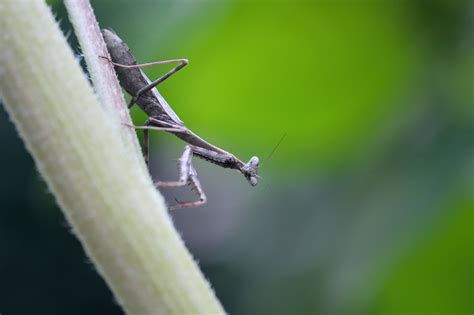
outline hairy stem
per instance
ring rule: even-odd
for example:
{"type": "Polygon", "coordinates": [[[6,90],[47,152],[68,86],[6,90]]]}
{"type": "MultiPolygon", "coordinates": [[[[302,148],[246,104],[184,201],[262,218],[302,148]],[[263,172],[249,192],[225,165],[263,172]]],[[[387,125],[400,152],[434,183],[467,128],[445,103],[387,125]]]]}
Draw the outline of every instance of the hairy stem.
{"type": "MultiPolygon", "coordinates": [[[[138,141],[134,130],[115,122],[120,122],[128,125],[132,124],[128,109],[125,103],[123,95],[112,64],[100,57],[105,57],[110,58],[98,24],[89,1],[87,0],[65,0],[64,2],[68,12],[70,20],[74,28],[77,39],[78,38],[93,86],[100,103],[110,119],[115,120],[114,126],[119,127],[122,138],[125,146],[133,145],[139,159],[143,161],[138,141]]],[[[143,167],[146,167],[143,162],[143,167]]]]}
{"type": "Polygon", "coordinates": [[[136,156],[137,150],[133,149],[133,144],[125,145],[119,122],[111,117],[110,113],[102,107],[75,59],[46,4],[40,1],[5,0],[0,2],[0,92],[6,109],[33,157],[37,166],[95,266],[108,284],[119,302],[129,314],[222,314],[224,311],[176,232],[168,215],[163,199],[155,189],[149,176],[136,156]]]}

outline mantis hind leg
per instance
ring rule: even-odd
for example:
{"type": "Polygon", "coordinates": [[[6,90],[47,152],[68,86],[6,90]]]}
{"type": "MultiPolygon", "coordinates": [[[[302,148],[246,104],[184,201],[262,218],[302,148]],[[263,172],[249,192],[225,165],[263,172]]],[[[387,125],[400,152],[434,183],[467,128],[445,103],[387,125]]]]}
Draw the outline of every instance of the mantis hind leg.
{"type": "Polygon", "coordinates": [[[128,103],[128,108],[131,108],[142,94],[152,89],[164,81],[172,75],[184,67],[189,63],[187,59],[177,59],[158,61],[147,63],[131,65],[125,65],[113,62],[109,58],[101,56],[104,59],[106,59],[115,66],[129,69],[134,68],[139,68],[146,67],[163,64],[179,63],[180,64],[173,68],[165,74],[142,88],[133,96],[129,104],[128,103]]]}
{"type": "Polygon", "coordinates": [[[149,66],[157,64],[166,64],[178,62],[180,63],[179,65],[175,67],[159,78],[147,85],[142,88],[133,96],[128,105],[129,110],[135,103],[142,94],[152,89],[178,71],[188,64],[188,60],[186,59],[173,59],[175,60],[171,60],[159,61],[146,64],[138,65],[136,66],[149,66]]]}

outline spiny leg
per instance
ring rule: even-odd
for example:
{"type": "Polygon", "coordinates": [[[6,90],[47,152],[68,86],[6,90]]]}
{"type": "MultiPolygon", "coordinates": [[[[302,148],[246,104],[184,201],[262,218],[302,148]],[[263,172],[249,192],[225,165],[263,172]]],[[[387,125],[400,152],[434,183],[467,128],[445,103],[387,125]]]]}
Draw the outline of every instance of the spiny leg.
{"type": "Polygon", "coordinates": [[[167,64],[179,62],[180,64],[172,69],[162,76],[149,84],[140,89],[132,98],[128,105],[128,109],[132,107],[140,96],[142,94],[150,90],[156,86],[161,83],[188,64],[188,59],[176,59],[160,61],[153,62],[133,65],[125,65],[113,62],[109,58],[101,56],[101,58],[107,59],[110,62],[115,66],[126,68],[138,68],[152,66],[162,64],[167,64]]]}
{"type": "Polygon", "coordinates": [[[197,194],[199,199],[195,201],[190,201],[182,202],[178,201],[177,200],[178,204],[169,208],[172,210],[182,208],[190,208],[199,206],[207,202],[207,198],[197,177],[196,171],[191,163],[192,159],[193,153],[191,146],[187,145],[182,155],[178,161],[179,180],[175,181],[165,181],[167,182],[159,181],[155,182],[155,187],[179,187],[184,186],[189,183],[197,194]]]}
{"type": "Polygon", "coordinates": [[[191,146],[187,145],[182,155],[178,160],[178,165],[179,179],[176,181],[156,181],[155,184],[156,187],[178,187],[185,186],[188,182],[188,177],[189,179],[191,165],[192,153],[191,146]]]}
{"type": "Polygon", "coordinates": [[[189,172],[189,176],[188,180],[190,185],[192,185],[192,189],[190,189],[195,191],[199,197],[199,199],[195,201],[188,201],[182,202],[178,201],[177,205],[170,207],[169,210],[174,210],[184,208],[191,208],[200,206],[206,203],[207,202],[207,198],[197,177],[197,173],[192,165],[190,165],[189,172]]]}
{"type": "MultiPolygon", "coordinates": [[[[177,205],[170,207],[170,210],[182,208],[190,208],[199,206],[204,204],[207,202],[207,198],[197,177],[197,173],[191,163],[193,154],[193,148],[197,148],[187,144],[183,153],[178,162],[179,179],[176,181],[155,181],[155,187],[179,187],[184,186],[189,183],[200,199],[194,201],[178,202],[177,205]]],[[[137,129],[144,129],[144,158],[147,165],[149,161],[149,130],[153,130],[173,132],[186,132],[186,128],[181,126],[175,125],[171,123],[150,117],[143,126],[136,126],[125,124],[127,126],[137,129]]]]}

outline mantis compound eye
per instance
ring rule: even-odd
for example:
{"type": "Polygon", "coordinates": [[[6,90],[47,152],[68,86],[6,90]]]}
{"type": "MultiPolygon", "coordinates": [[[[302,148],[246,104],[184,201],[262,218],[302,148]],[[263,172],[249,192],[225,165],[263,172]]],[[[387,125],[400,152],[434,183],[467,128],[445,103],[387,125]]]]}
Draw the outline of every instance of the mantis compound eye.
{"type": "Polygon", "coordinates": [[[243,171],[244,174],[251,186],[256,186],[258,182],[257,176],[259,164],[259,158],[255,156],[251,158],[247,164],[245,164],[243,171]]]}
{"type": "Polygon", "coordinates": [[[259,158],[257,156],[253,156],[249,161],[248,164],[249,166],[254,168],[258,168],[259,164],[259,158]]]}

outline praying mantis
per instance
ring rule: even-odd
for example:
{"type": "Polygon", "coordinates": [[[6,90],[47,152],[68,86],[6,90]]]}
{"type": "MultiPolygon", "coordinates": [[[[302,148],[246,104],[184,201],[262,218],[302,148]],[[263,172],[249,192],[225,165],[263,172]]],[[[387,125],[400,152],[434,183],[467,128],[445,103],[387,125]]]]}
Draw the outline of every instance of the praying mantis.
{"type": "Polygon", "coordinates": [[[183,153],[178,161],[179,180],[173,181],[155,181],[155,187],[179,187],[190,184],[198,196],[198,200],[192,201],[179,202],[169,210],[201,206],[207,202],[207,198],[198,179],[196,171],[192,164],[192,156],[197,157],[222,167],[237,170],[246,178],[250,185],[257,186],[258,180],[259,157],[253,156],[246,164],[232,154],[206,141],[188,129],[158,91],[156,86],[187,65],[188,59],[177,59],[138,64],[125,42],[115,33],[108,29],[103,29],[102,33],[111,58],[100,56],[100,57],[113,64],[119,80],[120,84],[132,97],[128,107],[130,108],[136,103],[149,117],[143,126],[128,126],[137,129],[143,129],[144,135],[144,143],[143,152],[146,164],[149,164],[149,130],[163,131],[171,133],[187,143],[183,153]],[[152,81],[141,71],[140,67],[177,63],[178,65],[156,80],[152,81]]]}

